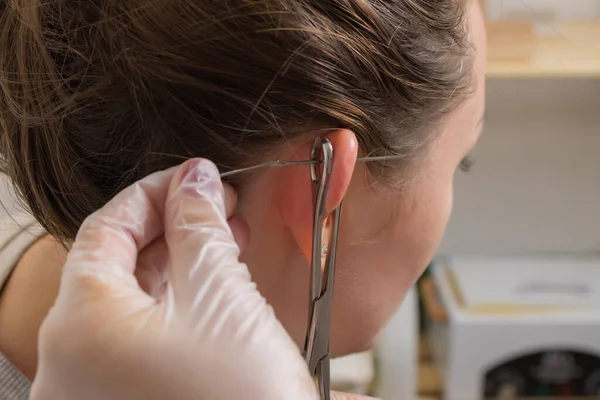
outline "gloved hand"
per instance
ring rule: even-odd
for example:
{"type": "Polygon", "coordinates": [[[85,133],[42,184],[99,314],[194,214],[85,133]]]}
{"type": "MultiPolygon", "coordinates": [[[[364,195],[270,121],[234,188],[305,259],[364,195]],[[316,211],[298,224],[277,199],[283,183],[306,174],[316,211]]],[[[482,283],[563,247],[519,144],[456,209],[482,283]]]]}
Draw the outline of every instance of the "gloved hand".
{"type": "MultiPolygon", "coordinates": [[[[235,196],[226,196],[216,167],[206,160],[191,160],[176,168],[154,174],[129,187],[84,222],[65,264],[58,298],[40,330],[38,372],[33,384],[31,398],[35,400],[82,400],[249,399],[271,400],[318,399],[316,390],[299,350],[251,281],[247,267],[238,260],[239,249],[234,240],[227,216],[235,207],[235,196]]],[[[339,395],[338,399],[359,397],[339,395]]]]}

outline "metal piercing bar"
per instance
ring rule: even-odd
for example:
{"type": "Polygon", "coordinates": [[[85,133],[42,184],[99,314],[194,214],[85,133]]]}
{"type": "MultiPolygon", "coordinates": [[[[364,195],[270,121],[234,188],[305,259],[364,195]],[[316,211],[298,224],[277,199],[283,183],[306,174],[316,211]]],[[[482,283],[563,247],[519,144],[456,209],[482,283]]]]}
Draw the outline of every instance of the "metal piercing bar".
{"type": "MultiPolygon", "coordinates": [[[[285,161],[281,161],[278,160],[247,167],[233,170],[219,174],[223,178],[258,169],[270,167],[302,166],[303,165],[314,165],[321,162],[317,160],[285,161]]],[[[390,155],[386,156],[376,156],[358,157],[356,161],[359,163],[374,161],[383,161],[404,158],[404,156],[396,155],[390,155]]]]}

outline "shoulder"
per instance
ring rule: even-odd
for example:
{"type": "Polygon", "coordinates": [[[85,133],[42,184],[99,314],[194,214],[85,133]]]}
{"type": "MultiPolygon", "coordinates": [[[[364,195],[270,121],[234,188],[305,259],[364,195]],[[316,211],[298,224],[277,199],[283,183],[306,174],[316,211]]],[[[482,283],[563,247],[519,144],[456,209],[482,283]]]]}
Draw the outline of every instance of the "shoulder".
{"type": "Polygon", "coordinates": [[[63,248],[51,237],[47,236],[35,242],[22,256],[16,265],[0,296],[0,351],[10,360],[30,379],[34,378],[37,365],[37,339],[40,326],[54,303],[58,292],[62,267],[66,256],[63,248]]]}
{"type": "Polygon", "coordinates": [[[37,363],[37,336],[39,328],[49,310],[53,304],[58,290],[62,266],[66,256],[65,250],[53,239],[46,234],[32,217],[25,212],[15,203],[6,183],[5,177],[0,176],[0,351],[30,379],[34,376],[37,363]]]}

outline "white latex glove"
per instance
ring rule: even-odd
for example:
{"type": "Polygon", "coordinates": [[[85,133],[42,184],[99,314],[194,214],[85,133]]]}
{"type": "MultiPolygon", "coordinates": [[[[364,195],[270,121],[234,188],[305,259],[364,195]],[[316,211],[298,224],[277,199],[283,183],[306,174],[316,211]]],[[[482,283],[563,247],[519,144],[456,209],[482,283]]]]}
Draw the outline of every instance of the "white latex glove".
{"type": "MultiPolygon", "coordinates": [[[[252,283],[246,266],[238,261],[239,249],[235,242],[227,219],[223,186],[215,166],[206,160],[191,160],[179,167],[154,174],[128,188],[84,222],[65,264],[58,298],[40,330],[38,372],[33,384],[31,396],[33,400],[105,400],[200,399],[213,400],[256,399],[265,400],[318,399],[315,387],[299,350],[252,283]],[[157,277],[166,276],[166,285],[156,284],[157,277]]],[[[338,394],[337,399],[359,398],[338,394]]],[[[231,213],[236,201],[227,201],[231,213]]]]}

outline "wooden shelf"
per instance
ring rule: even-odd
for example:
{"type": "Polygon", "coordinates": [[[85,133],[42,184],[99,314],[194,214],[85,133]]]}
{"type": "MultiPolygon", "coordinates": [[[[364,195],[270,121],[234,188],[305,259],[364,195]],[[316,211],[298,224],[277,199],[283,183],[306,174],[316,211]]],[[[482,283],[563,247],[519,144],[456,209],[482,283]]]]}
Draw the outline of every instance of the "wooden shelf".
{"type": "Polygon", "coordinates": [[[600,78],[600,22],[565,22],[552,24],[546,28],[552,32],[546,35],[534,35],[532,30],[529,36],[526,31],[508,23],[504,28],[497,26],[501,23],[488,23],[489,49],[490,56],[487,73],[488,77],[497,79],[514,78],[600,78]],[[515,56],[510,57],[513,51],[515,56]]]}

